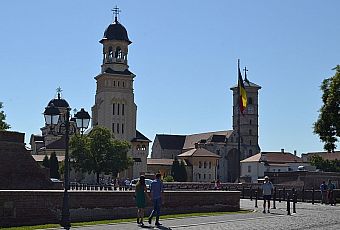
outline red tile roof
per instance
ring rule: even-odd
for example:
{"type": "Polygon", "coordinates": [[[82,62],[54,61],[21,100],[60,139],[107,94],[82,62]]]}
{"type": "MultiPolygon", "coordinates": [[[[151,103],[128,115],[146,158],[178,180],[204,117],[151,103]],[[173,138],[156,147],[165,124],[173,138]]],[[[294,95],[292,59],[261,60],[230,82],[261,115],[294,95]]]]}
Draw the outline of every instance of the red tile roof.
{"type": "Polygon", "coordinates": [[[292,154],[288,152],[283,152],[285,153],[279,152],[262,152],[255,155],[245,159],[240,162],[256,162],[265,161],[269,163],[286,163],[303,162],[301,158],[292,154]]]}

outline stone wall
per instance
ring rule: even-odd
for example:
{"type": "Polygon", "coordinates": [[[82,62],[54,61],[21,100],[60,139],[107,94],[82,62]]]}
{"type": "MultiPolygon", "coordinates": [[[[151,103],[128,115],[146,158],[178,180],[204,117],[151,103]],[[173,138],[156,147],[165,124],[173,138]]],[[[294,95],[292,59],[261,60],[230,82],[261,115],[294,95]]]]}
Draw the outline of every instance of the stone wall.
{"type": "MultiPolygon", "coordinates": [[[[13,226],[33,225],[51,223],[58,223],[61,213],[63,190],[56,191],[0,191],[0,227],[13,226]]],[[[73,222],[136,217],[136,210],[133,191],[72,191],[69,193],[71,220],[73,222]]],[[[238,211],[240,208],[240,192],[234,191],[164,191],[164,204],[162,208],[161,214],[202,212],[221,211],[238,211]]],[[[146,215],[149,214],[152,208],[150,201],[146,210],[146,215]]]]}
{"type": "Polygon", "coordinates": [[[42,169],[26,149],[24,141],[24,134],[22,133],[5,131],[0,131],[0,189],[53,189],[55,185],[50,181],[48,172],[42,169]]]}

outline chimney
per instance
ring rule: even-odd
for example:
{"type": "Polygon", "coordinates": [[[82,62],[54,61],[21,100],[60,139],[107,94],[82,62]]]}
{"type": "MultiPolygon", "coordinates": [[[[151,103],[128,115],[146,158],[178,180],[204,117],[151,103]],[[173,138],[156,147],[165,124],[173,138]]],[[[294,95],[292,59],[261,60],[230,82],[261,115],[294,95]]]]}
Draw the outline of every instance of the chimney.
{"type": "Polygon", "coordinates": [[[284,149],[281,149],[281,153],[284,153],[284,149]]]}
{"type": "Polygon", "coordinates": [[[298,151],[294,150],[294,155],[297,156],[297,152],[298,151]]]}

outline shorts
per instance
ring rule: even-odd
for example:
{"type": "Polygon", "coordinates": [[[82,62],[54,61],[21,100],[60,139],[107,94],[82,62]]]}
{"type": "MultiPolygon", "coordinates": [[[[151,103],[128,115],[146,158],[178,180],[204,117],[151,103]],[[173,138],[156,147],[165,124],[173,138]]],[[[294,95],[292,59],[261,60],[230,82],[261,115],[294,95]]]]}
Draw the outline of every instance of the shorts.
{"type": "Polygon", "coordinates": [[[263,200],[271,200],[271,195],[263,195],[263,200]]]}

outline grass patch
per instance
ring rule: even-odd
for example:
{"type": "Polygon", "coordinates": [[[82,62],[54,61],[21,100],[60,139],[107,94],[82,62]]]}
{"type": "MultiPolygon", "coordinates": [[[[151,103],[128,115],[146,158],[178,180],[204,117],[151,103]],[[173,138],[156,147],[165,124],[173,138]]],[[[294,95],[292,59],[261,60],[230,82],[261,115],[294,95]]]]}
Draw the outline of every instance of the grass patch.
{"type": "MultiPolygon", "coordinates": [[[[252,211],[246,210],[239,210],[241,211],[231,212],[207,212],[195,213],[177,214],[163,215],[162,214],[161,219],[172,219],[181,218],[192,217],[213,216],[231,214],[242,214],[249,213],[252,211]]],[[[98,221],[84,222],[72,223],[72,227],[77,227],[91,225],[110,224],[114,224],[128,222],[135,222],[135,218],[129,218],[127,219],[103,220],[98,221]]],[[[1,228],[0,226],[0,229],[15,230],[30,230],[41,229],[56,228],[60,228],[60,224],[45,224],[47,225],[26,226],[19,227],[1,228]]]]}

